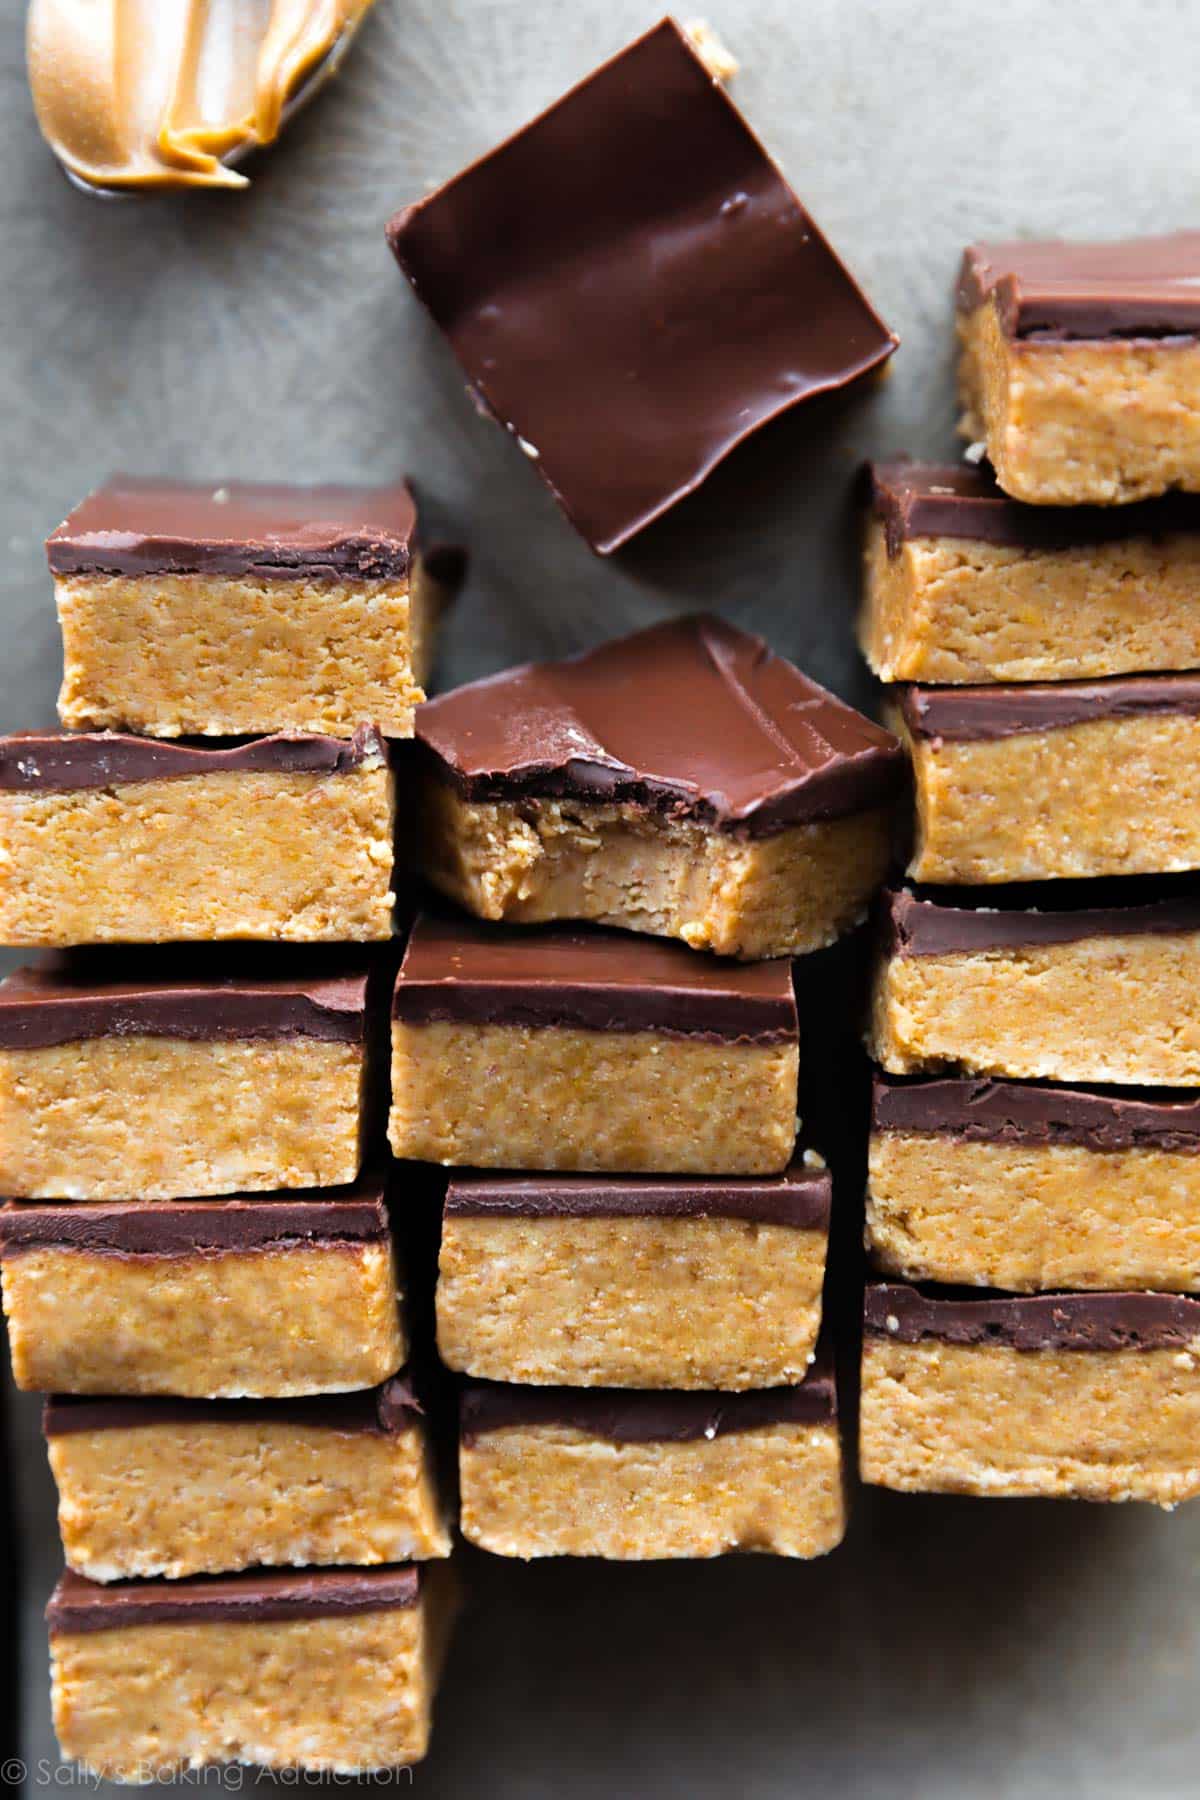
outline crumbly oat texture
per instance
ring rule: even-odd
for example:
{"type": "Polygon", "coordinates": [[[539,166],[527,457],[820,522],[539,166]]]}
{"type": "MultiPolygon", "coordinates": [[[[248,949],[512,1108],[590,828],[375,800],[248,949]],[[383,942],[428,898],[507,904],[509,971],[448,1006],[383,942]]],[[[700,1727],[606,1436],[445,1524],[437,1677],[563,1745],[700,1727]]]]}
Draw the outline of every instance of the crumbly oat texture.
{"type": "Polygon", "coordinates": [[[222,1761],[270,1768],[349,1773],[387,1769],[421,1760],[428,1746],[432,1700],[451,1618],[452,1595],[430,1582],[416,1605],[334,1617],[253,1622],[158,1623],[51,1636],[54,1727],[64,1756],[111,1780],[144,1780],[222,1761]]]}
{"type": "Polygon", "coordinates": [[[958,318],[961,352],[959,375],[963,436],[984,443],[1000,486],[1015,499],[1040,504],[1121,504],[1160,495],[1173,488],[1200,492],[1200,345],[1191,339],[1116,338],[1100,341],[1033,341],[1008,337],[990,300],[958,318]]]}
{"type": "Polygon", "coordinates": [[[1095,678],[1118,674],[1185,670],[1200,667],[1200,535],[1191,532],[1044,551],[949,537],[906,538],[889,557],[883,524],[874,519],[868,527],[864,599],[859,619],[859,641],[870,666],[881,680],[951,685],[1095,678]]]}
{"type": "Polygon", "coordinates": [[[595,1556],[618,1560],[710,1557],[741,1549],[809,1559],[834,1549],[845,1533],[845,1506],[840,1442],[835,1425],[778,1424],[767,1428],[686,1442],[613,1443],[566,1426],[513,1427],[485,1433],[461,1450],[462,1530],[469,1541],[508,1557],[595,1556]]]}
{"type": "Polygon", "coordinates": [[[833,820],[801,824],[764,838],[741,838],[689,820],[664,818],[644,806],[573,801],[481,802],[464,799],[449,784],[430,778],[423,789],[421,842],[426,874],[441,890],[483,919],[522,922],[585,920],[682,940],[693,948],[750,960],[801,954],[825,946],[863,918],[871,896],[887,872],[891,815],[883,809],[833,820]]]}
{"type": "Polygon", "coordinates": [[[820,1323],[826,1244],[825,1233],[727,1218],[489,1218],[452,1214],[444,1222],[437,1293],[438,1349],[447,1366],[481,1378],[552,1385],[710,1389],[741,1389],[800,1384],[807,1373],[820,1323]]]}
{"type": "Polygon", "coordinates": [[[392,1253],[385,1244],[327,1244],[262,1251],[173,1255],[110,1255],[57,1247],[26,1248],[4,1257],[3,1296],[15,1382],[24,1390],[109,1395],[161,1394],[196,1397],[291,1396],[347,1391],[377,1385],[402,1367],[406,1354],[392,1253]]]}
{"type": "Polygon", "coordinates": [[[439,1505],[425,1428],[418,1420],[401,1432],[338,1431],[278,1420],[206,1420],[74,1431],[49,1438],[49,1457],[59,1492],[58,1520],[68,1566],[96,1581],[216,1574],[265,1565],[371,1565],[448,1556],[450,1534],[439,1505]]]}
{"type": "Polygon", "coordinates": [[[875,1060],[893,1074],[948,1070],[1070,1082],[1200,1086],[1200,1022],[1194,1001],[1200,977],[1200,934],[1182,933],[1098,938],[1074,942],[942,955],[898,956],[885,959],[877,970],[869,1045],[875,1060]]]}
{"type": "Polygon", "coordinates": [[[349,737],[366,720],[388,737],[409,737],[432,659],[441,593],[418,560],[409,578],[367,579],[183,573],[58,575],[54,584],[64,645],[64,676],[59,698],[59,717],[69,730],[119,729],[157,737],[253,735],[283,730],[349,737]]]}
{"type": "Polygon", "coordinates": [[[897,708],[891,721],[912,759],[917,813],[916,839],[907,872],[915,879],[932,883],[971,884],[1185,871],[1200,868],[1200,791],[1195,772],[1200,759],[1200,717],[1182,713],[1153,713],[1117,719],[1103,718],[985,741],[913,739],[897,708]]]}
{"type": "Polygon", "coordinates": [[[791,1158],[795,1138],[798,1050],[794,1043],[754,1045],[669,1037],[653,1033],[440,1022],[413,1024],[393,1020],[391,1147],[397,1157],[461,1166],[690,1174],[780,1174],[791,1158]]]}
{"type": "Polygon", "coordinates": [[[389,769],[369,764],[341,775],[221,772],[71,791],[0,791],[0,942],[14,946],[227,939],[283,939],[295,941],[355,941],[385,939],[391,935],[394,793],[389,769]]]}
{"type": "Polygon", "coordinates": [[[862,1478],[868,1483],[912,1491],[949,1492],[982,1496],[1054,1496],[1106,1501],[1143,1500],[1169,1507],[1200,1493],[1200,1353],[1159,1350],[1086,1351],[1020,1350],[1004,1345],[968,1346],[929,1342],[913,1345],[867,1334],[863,1356],[860,1457],[862,1478]]]}
{"type": "Polygon", "coordinates": [[[868,1245],[877,1268],[909,1279],[1010,1290],[1143,1288],[1191,1292],[1200,1290],[1200,1156],[1152,1147],[1101,1152],[1080,1145],[975,1142],[947,1135],[888,1132],[872,1137],[866,1218],[868,1245]]]}
{"type": "Polygon", "coordinates": [[[270,1040],[186,1040],[155,1036],[117,1035],[34,1049],[0,1050],[0,1191],[12,1198],[153,1200],[338,1185],[355,1181],[361,1164],[364,1058],[362,1045],[295,1036],[270,1040]]]}

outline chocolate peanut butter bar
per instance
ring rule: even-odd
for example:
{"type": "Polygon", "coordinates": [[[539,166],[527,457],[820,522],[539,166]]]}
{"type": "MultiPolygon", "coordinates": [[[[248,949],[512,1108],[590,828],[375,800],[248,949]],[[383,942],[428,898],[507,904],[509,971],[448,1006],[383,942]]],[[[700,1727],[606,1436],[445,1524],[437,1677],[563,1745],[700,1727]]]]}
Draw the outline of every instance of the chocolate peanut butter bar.
{"type": "Polygon", "coordinates": [[[1106,1091],[984,1079],[896,1080],[879,1077],[874,1086],[866,1240],[877,1268],[910,1280],[982,1285],[1005,1290],[1140,1288],[1200,1291],[1200,1102],[1194,1092],[1106,1091]]]}
{"type": "Polygon", "coordinates": [[[763,1180],[614,1179],[594,1176],[454,1175],[445,1200],[437,1298],[438,1343],[442,1361],[452,1368],[490,1380],[580,1386],[733,1390],[796,1384],[807,1374],[820,1324],[831,1194],[829,1173],[796,1162],[781,1176],[763,1180]]]}
{"type": "Polygon", "coordinates": [[[466,1384],[462,1394],[460,1466],[463,1533],[469,1540],[497,1554],[511,1557],[594,1556],[618,1560],[710,1557],[741,1549],[809,1559],[836,1548],[845,1531],[845,1499],[833,1364],[823,1353],[801,1385],[735,1394],[466,1384]]]}
{"type": "Polygon", "coordinates": [[[118,476],[85,499],[46,541],[64,643],[65,673],[58,707],[63,724],[78,731],[111,728],[159,737],[256,735],[281,731],[350,737],[364,720],[389,737],[411,737],[415,705],[423,698],[445,588],[439,578],[449,560],[422,554],[416,503],[406,482],[376,488],[193,484],[118,476]]]}
{"type": "Polygon", "coordinates": [[[1104,681],[952,688],[904,687],[891,714],[911,755],[918,826],[908,873],[922,882],[980,884],[1188,871],[1200,866],[1200,675],[1158,675],[1104,681]]]}
{"type": "Polygon", "coordinates": [[[19,734],[0,739],[0,943],[16,946],[231,939],[356,941],[388,938],[391,934],[394,792],[385,743],[374,727],[362,727],[351,739],[281,734],[216,747],[111,734],[19,734]]]}
{"type": "Polygon", "coordinates": [[[59,1497],[58,1520],[69,1567],[95,1581],[224,1573],[262,1565],[381,1564],[449,1555],[450,1535],[439,1499],[420,1402],[408,1376],[396,1376],[377,1388],[319,1399],[235,1400],[80,1398],[60,1395],[46,1402],[43,1423],[59,1497]]]}
{"type": "Polygon", "coordinates": [[[402,270],[448,340],[478,401],[515,436],[569,517],[596,551],[611,552],[701,483],[734,448],[769,420],[816,394],[838,389],[884,364],[897,344],[680,27],[668,19],[640,38],[519,133],[424,200],[395,214],[386,233],[402,270]]]}
{"type": "Polygon", "coordinates": [[[872,1283],[865,1296],[860,1435],[861,1474],[867,1483],[905,1490],[995,1496],[1069,1497],[1099,1501],[1144,1500],[1169,1508],[1200,1493],[1200,1301],[1176,1294],[1129,1292],[1010,1296],[872,1283]]]}
{"type": "Polygon", "coordinates": [[[89,1395],[157,1395],[204,1398],[309,1396],[374,1386],[402,1368],[406,1352],[395,1259],[381,1181],[371,1178],[339,1196],[305,1193],[252,1200],[56,1206],[10,1203],[0,1209],[0,1262],[14,1378],[21,1389],[89,1395]]]}
{"type": "Polygon", "coordinates": [[[391,1144],[396,1156],[470,1167],[638,1173],[757,1175],[782,1173],[793,1153],[798,1069],[798,1021],[790,967],[782,962],[735,964],[697,956],[681,946],[594,929],[486,927],[472,920],[424,916],[414,925],[394,989],[391,1144]]]}
{"type": "Polygon", "coordinates": [[[221,1762],[346,1775],[379,1772],[421,1760],[428,1745],[432,1701],[454,1612],[454,1589],[446,1564],[276,1573],[249,1572],[222,1579],[96,1584],[68,1570],[48,1606],[54,1722],[62,1754],[99,1778],[145,1783],[221,1762]]]}
{"type": "Polygon", "coordinates": [[[859,640],[870,665],[882,680],[956,684],[1055,681],[1200,668],[1200,499],[1179,495],[1122,508],[1026,506],[1008,499],[987,468],[896,462],[873,465],[859,640]]]}
{"type": "Polygon", "coordinates": [[[363,955],[243,952],[232,948],[176,954],[164,948],[59,953],[0,982],[0,1193],[14,1199],[157,1200],[263,1190],[335,1186],[356,1180],[363,1159],[371,1116],[370,1078],[378,1016],[363,955]]]}
{"type": "Polygon", "coordinates": [[[963,435],[984,445],[1001,486],[1018,501],[1055,505],[1124,504],[1173,490],[1200,491],[1200,231],[1183,231],[1165,236],[1104,243],[1006,242],[974,244],[965,251],[957,290],[963,435]]]}
{"type": "Polygon", "coordinates": [[[861,918],[888,865],[891,805],[904,780],[902,752],[893,737],[821,688],[755,638],[711,616],[660,624],[563,662],[523,666],[440,697],[419,709],[418,734],[423,755],[421,853],[427,874],[441,890],[482,918],[520,922],[580,919],[681,939],[692,947],[750,959],[798,954],[829,943],[861,918]]]}
{"type": "Polygon", "coordinates": [[[1068,907],[1058,893],[978,908],[948,905],[903,891],[885,897],[882,952],[875,981],[870,1047],[875,1060],[893,1075],[948,1071],[1057,1081],[1185,1087],[1200,1083],[1200,891],[1190,885],[1139,903],[1121,890],[1116,904],[1068,907]]]}

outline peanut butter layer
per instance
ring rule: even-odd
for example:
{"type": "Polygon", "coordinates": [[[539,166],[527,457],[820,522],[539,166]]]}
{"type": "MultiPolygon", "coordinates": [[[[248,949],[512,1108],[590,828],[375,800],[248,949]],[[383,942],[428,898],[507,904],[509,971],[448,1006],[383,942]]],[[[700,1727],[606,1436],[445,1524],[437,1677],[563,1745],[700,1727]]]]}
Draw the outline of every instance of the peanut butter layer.
{"type": "Polygon", "coordinates": [[[868,1042],[874,1059],[894,1075],[949,1071],[1057,1081],[1186,1087],[1200,1085],[1200,1017],[1195,998],[1200,980],[1200,925],[1190,904],[1119,908],[1110,913],[979,912],[938,906],[902,894],[892,899],[893,937],[877,968],[868,1042]]]}
{"type": "Polygon", "coordinates": [[[350,1775],[382,1771],[420,1760],[427,1748],[432,1700],[453,1615],[453,1591],[445,1572],[436,1566],[416,1581],[413,1569],[341,1570],[290,1576],[244,1575],[223,1581],[98,1588],[68,1573],[49,1606],[54,1723],[63,1756],[108,1779],[144,1782],[223,1762],[350,1775]]]}
{"type": "Polygon", "coordinates": [[[796,1384],[808,1372],[820,1324],[829,1202],[828,1177],[798,1172],[777,1182],[758,1184],[644,1182],[624,1187],[593,1177],[548,1185],[521,1178],[451,1181],[443,1223],[437,1301],[439,1351],[448,1366],[488,1380],[597,1387],[744,1389],[796,1384]],[[811,1202],[798,1223],[795,1202],[811,1202]]]}
{"type": "Polygon", "coordinates": [[[1088,684],[958,689],[951,698],[939,690],[908,688],[892,714],[912,760],[917,811],[916,837],[908,873],[921,881],[967,884],[1170,872],[1200,868],[1200,810],[1194,769],[1200,754],[1200,679],[1162,676],[1088,684]]]}
{"type": "Polygon", "coordinates": [[[426,1432],[418,1411],[391,1401],[409,1390],[397,1379],[374,1391],[323,1401],[52,1401],[45,1412],[49,1456],[59,1493],[59,1527],[68,1566],[103,1583],[133,1577],[182,1577],[273,1565],[376,1564],[448,1556],[451,1542],[438,1495],[426,1432]]]}
{"type": "MultiPolygon", "coordinates": [[[[1031,529],[1028,542],[986,539],[987,522],[973,514],[961,521],[936,519],[889,542],[888,526],[875,517],[867,531],[864,596],[858,624],[859,645],[880,680],[955,684],[1044,681],[1200,667],[1200,529],[1185,528],[1163,501],[1138,511],[1121,530],[1125,510],[1105,509],[1101,516],[1119,524],[1098,537],[1090,509],[1037,508],[1035,522],[1048,513],[1056,522],[1084,513],[1088,521],[1075,538],[1046,542],[1031,529]]],[[[988,504],[1019,510],[978,470],[917,468],[924,492],[940,483],[986,495],[988,504]]]]}
{"type": "Polygon", "coordinates": [[[382,740],[371,731],[326,758],[330,738],[266,738],[228,750],[199,750],[102,735],[72,739],[10,738],[0,742],[0,941],[13,945],[62,945],[239,938],[305,941],[356,941],[387,938],[391,933],[394,791],[382,740]],[[320,769],[280,765],[321,761],[320,769]]]}
{"type": "Polygon", "coordinates": [[[564,1555],[630,1560],[714,1556],[738,1549],[809,1558],[836,1548],[845,1530],[845,1502],[840,1442],[828,1378],[809,1377],[822,1396],[820,1405],[802,1388],[736,1396],[603,1393],[575,1397],[568,1389],[466,1389],[460,1462],[463,1530],[468,1539],[500,1555],[523,1558],[564,1555]]]}
{"type": "Polygon", "coordinates": [[[862,917],[888,866],[891,814],[885,809],[834,820],[800,824],[763,839],[733,837],[694,821],[666,819],[635,803],[606,805],[553,799],[516,802],[471,801],[437,780],[427,783],[422,800],[421,853],[425,872],[439,889],[482,918],[522,923],[578,919],[681,940],[693,948],[750,960],[797,955],[829,944],[862,917]]]}
{"type": "Polygon", "coordinates": [[[11,1205],[0,1212],[0,1253],[14,1377],[21,1388],[64,1393],[213,1397],[311,1395],[374,1386],[395,1373],[406,1357],[395,1264],[382,1198],[364,1189],[363,1200],[285,1199],[50,1208],[11,1205]]]}
{"type": "Polygon", "coordinates": [[[1189,1346],[1155,1349],[1021,1349],[1002,1343],[911,1342],[869,1329],[864,1340],[860,1432],[860,1472],[867,1483],[912,1491],[952,1492],[984,1496],[1056,1496],[1105,1501],[1144,1500],[1169,1508],[1200,1491],[1200,1339],[1189,1346]]]}

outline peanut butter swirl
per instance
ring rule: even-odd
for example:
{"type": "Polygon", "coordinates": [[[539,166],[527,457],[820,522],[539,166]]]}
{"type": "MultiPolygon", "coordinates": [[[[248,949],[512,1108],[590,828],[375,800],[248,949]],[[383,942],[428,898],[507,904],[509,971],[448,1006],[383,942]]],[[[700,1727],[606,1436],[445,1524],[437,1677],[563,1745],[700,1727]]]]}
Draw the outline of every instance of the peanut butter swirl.
{"type": "Polygon", "coordinates": [[[176,0],[31,0],[27,29],[28,68],[34,106],[44,136],[68,172],[83,185],[99,189],[246,186],[246,178],[230,166],[240,156],[277,138],[286,110],[328,74],[373,0],[176,0]]]}

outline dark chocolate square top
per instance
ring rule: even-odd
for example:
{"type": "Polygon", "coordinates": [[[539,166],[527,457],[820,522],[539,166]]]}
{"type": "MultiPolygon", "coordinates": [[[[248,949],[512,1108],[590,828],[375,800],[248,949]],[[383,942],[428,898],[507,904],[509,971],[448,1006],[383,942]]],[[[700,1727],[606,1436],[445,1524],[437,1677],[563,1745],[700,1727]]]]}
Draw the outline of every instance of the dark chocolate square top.
{"type": "Polygon", "coordinates": [[[394,991],[393,1016],[409,1024],[448,1022],[654,1033],[748,1043],[784,1043],[797,1039],[798,1026],[790,963],[785,960],[740,964],[691,951],[683,945],[599,928],[499,927],[464,917],[424,915],[414,924],[394,991]]]}
{"type": "Polygon", "coordinates": [[[288,958],[252,957],[231,945],[220,958],[208,956],[204,945],[194,955],[170,949],[72,951],[20,969],[0,983],[0,1050],[37,1049],[99,1037],[160,1036],[198,1041],[302,1036],[359,1043],[366,1034],[368,959],[349,953],[288,958]]]}
{"type": "Polygon", "coordinates": [[[769,419],[811,395],[837,388],[884,362],[897,344],[751,130],[675,24],[667,19],[593,74],[523,130],[423,201],[396,214],[387,235],[405,275],[446,335],[480,401],[518,438],[573,522],[596,551],[611,552],[700,483],[733,448],[769,419]]]}
{"type": "Polygon", "coordinates": [[[959,275],[958,306],[966,312],[993,298],[1006,334],[1018,338],[1083,339],[1193,335],[1200,331],[1200,231],[1184,231],[1164,236],[1106,242],[1025,241],[980,243],[967,248],[959,275]]]}
{"type": "Polygon", "coordinates": [[[808,1167],[798,1158],[779,1176],[756,1178],[503,1173],[455,1170],[448,1180],[444,1210],[446,1218],[560,1218],[731,1219],[824,1232],[829,1224],[833,1180],[825,1167],[808,1167]]]}
{"type": "Polygon", "coordinates": [[[195,484],[118,475],[87,497],[49,537],[46,546],[50,567],[57,575],[90,572],[114,574],[208,573],[217,575],[312,576],[317,578],[402,576],[408,573],[417,527],[415,498],[404,481],[378,487],[321,486],[309,487],[234,482],[195,484]]]}
{"type": "Polygon", "coordinates": [[[96,1583],[68,1569],[60,1579],[45,1611],[51,1637],[167,1623],[260,1623],[342,1616],[414,1606],[419,1600],[424,1576],[417,1565],[383,1565],[373,1568],[337,1568],[283,1572],[254,1570],[231,1576],[96,1583]]]}
{"type": "Polygon", "coordinates": [[[520,667],[441,696],[418,709],[416,735],[435,760],[437,772],[475,800],[559,796],[599,802],[632,801],[744,835],[765,836],[797,823],[838,816],[890,802],[904,778],[904,758],[897,740],[769,650],[764,642],[711,616],[666,622],[561,662],[520,667]]]}

